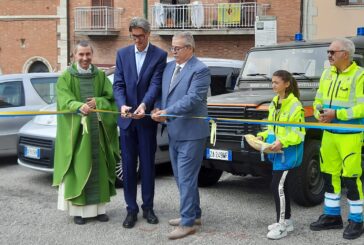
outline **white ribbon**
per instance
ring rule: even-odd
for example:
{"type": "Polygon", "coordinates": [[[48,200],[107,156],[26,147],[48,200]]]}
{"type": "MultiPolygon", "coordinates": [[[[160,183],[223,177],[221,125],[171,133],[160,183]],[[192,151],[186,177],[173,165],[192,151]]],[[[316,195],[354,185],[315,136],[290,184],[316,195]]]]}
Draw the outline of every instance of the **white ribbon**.
{"type": "Polygon", "coordinates": [[[210,145],[211,143],[214,147],[216,143],[216,135],[217,125],[215,121],[211,119],[210,121],[209,121],[211,125],[210,140],[210,145]]]}
{"type": "Polygon", "coordinates": [[[87,120],[87,116],[81,116],[81,124],[83,127],[82,135],[87,134],[88,134],[87,120]]]}

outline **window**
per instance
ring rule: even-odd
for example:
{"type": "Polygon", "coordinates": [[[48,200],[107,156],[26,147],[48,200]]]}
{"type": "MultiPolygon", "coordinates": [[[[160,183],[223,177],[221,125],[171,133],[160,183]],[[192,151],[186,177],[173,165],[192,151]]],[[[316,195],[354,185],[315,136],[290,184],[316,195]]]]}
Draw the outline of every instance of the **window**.
{"type": "Polygon", "coordinates": [[[165,4],[164,8],[166,20],[166,25],[171,27],[184,28],[185,24],[187,26],[191,24],[189,23],[190,19],[190,15],[187,4],[190,4],[190,0],[160,0],[160,4],[165,4]]]}
{"type": "Polygon", "coordinates": [[[361,5],[359,4],[364,4],[364,0],[348,0],[348,4],[351,5],[359,5],[357,4],[361,5]]]}
{"type": "Polygon", "coordinates": [[[189,4],[190,2],[190,0],[160,0],[160,3],[163,4],[189,4]]]}
{"type": "Polygon", "coordinates": [[[29,68],[29,72],[28,70],[29,73],[40,72],[49,72],[49,70],[47,66],[41,61],[35,61],[34,64],[33,62],[29,68]]]}
{"type": "Polygon", "coordinates": [[[336,0],[336,5],[339,6],[355,5],[364,5],[364,0],[336,0]]]}
{"type": "Polygon", "coordinates": [[[360,66],[363,67],[364,65],[364,56],[361,54],[354,54],[354,57],[353,58],[356,63],[360,66]]]}
{"type": "Polygon", "coordinates": [[[322,47],[294,48],[265,50],[261,50],[252,52],[248,55],[242,75],[242,79],[248,80],[261,79],[266,77],[271,78],[273,73],[277,70],[284,69],[292,73],[295,73],[310,77],[320,77],[326,60],[327,60],[327,45],[322,47]]]}
{"type": "Polygon", "coordinates": [[[43,78],[33,78],[31,79],[31,83],[38,94],[46,103],[50,104],[56,102],[56,83],[58,78],[56,77],[45,77],[43,78]]]}
{"type": "Polygon", "coordinates": [[[113,7],[113,0],[92,0],[92,6],[104,6],[113,7]]]}
{"type": "Polygon", "coordinates": [[[230,67],[214,66],[209,66],[211,76],[211,80],[210,91],[211,95],[215,95],[224,94],[229,92],[233,92],[237,78],[239,76],[240,70],[239,68],[230,67]]]}
{"type": "Polygon", "coordinates": [[[92,0],[92,7],[93,7],[91,19],[92,21],[92,28],[97,29],[114,28],[113,23],[114,23],[113,19],[114,21],[113,11],[110,11],[109,7],[110,8],[114,6],[113,0],[92,0]]]}
{"type": "Polygon", "coordinates": [[[10,82],[5,82],[0,84],[0,108],[13,107],[24,106],[24,95],[23,91],[22,82],[20,81],[14,81],[10,82]]]}

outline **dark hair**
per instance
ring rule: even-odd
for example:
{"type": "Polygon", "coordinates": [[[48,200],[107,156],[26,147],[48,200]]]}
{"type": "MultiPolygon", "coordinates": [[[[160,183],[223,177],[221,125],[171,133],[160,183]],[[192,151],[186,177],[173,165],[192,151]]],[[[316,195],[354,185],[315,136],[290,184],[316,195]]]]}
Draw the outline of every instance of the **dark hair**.
{"type": "Polygon", "coordinates": [[[135,17],[131,19],[129,25],[129,32],[132,32],[132,29],[139,28],[143,29],[145,33],[149,33],[151,30],[150,24],[148,20],[142,17],[135,17]]]}
{"type": "Polygon", "coordinates": [[[74,54],[76,54],[78,50],[79,47],[90,47],[92,54],[93,52],[93,48],[89,41],[87,40],[81,40],[79,41],[78,41],[74,49],[74,54]]]}
{"type": "Polygon", "coordinates": [[[278,70],[274,72],[273,75],[274,76],[280,77],[284,82],[290,82],[290,86],[286,88],[285,95],[286,98],[290,93],[293,93],[295,97],[300,98],[300,93],[298,87],[297,81],[296,80],[292,75],[292,74],[285,70],[278,70]]]}

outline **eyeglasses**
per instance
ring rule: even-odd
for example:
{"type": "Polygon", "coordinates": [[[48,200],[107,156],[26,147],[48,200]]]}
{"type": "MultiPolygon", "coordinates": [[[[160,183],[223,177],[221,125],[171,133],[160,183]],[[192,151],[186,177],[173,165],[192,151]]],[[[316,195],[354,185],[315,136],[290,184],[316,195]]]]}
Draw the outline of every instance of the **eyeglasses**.
{"type": "Polygon", "coordinates": [[[178,52],[187,47],[185,46],[181,47],[175,46],[176,47],[171,47],[170,50],[172,52],[178,52]]]}
{"type": "Polygon", "coordinates": [[[330,54],[332,56],[337,52],[343,52],[347,50],[327,50],[327,54],[330,54]]]}
{"type": "Polygon", "coordinates": [[[138,35],[130,35],[130,38],[135,41],[138,40],[143,41],[145,38],[145,34],[142,34],[138,35]]]}

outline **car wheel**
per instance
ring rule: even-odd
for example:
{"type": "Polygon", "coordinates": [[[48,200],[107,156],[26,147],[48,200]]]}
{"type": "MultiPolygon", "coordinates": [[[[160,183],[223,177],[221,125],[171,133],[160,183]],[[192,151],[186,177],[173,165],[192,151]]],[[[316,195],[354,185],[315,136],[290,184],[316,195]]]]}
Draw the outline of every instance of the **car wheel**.
{"type": "Polygon", "coordinates": [[[303,160],[301,166],[291,171],[291,175],[289,178],[289,188],[291,196],[296,203],[303,206],[312,206],[320,204],[323,200],[324,196],[324,181],[320,171],[320,142],[317,140],[310,140],[305,145],[303,160]]]}
{"type": "MultiPolygon", "coordinates": [[[[122,188],[123,186],[123,175],[122,160],[120,160],[116,165],[116,174],[115,187],[118,188],[122,188]]],[[[139,162],[138,160],[137,167],[137,178],[139,181],[140,177],[140,173],[139,162]]]]}
{"type": "Polygon", "coordinates": [[[116,176],[115,187],[120,188],[124,187],[123,186],[123,173],[122,164],[122,160],[120,160],[116,165],[116,176]]]}
{"type": "Polygon", "coordinates": [[[221,176],[223,172],[222,170],[207,168],[203,166],[201,166],[201,167],[198,178],[198,186],[201,187],[208,187],[213,185],[217,183],[221,176]]]}

